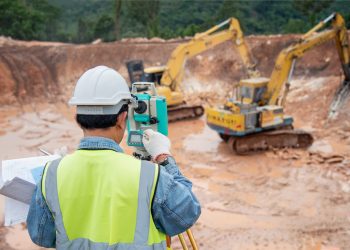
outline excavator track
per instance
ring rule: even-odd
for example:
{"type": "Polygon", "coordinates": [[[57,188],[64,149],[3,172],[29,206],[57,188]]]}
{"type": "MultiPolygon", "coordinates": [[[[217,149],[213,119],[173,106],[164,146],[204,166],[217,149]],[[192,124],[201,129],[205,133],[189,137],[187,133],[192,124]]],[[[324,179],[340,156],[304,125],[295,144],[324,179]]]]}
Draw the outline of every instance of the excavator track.
{"type": "Polygon", "coordinates": [[[312,135],[304,131],[300,130],[287,129],[285,129],[263,132],[249,135],[242,137],[230,137],[227,142],[231,150],[240,155],[245,155],[261,151],[265,151],[274,148],[308,148],[313,143],[313,139],[312,135]]]}
{"type": "Polygon", "coordinates": [[[190,106],[185,104],[182,105],[174,107],[168,107],[168,120],[169,122],[173,122],[181,120],[191,119],[200,117],[204,114],[204,110],[203,106],[199,105],[190,106]]]}

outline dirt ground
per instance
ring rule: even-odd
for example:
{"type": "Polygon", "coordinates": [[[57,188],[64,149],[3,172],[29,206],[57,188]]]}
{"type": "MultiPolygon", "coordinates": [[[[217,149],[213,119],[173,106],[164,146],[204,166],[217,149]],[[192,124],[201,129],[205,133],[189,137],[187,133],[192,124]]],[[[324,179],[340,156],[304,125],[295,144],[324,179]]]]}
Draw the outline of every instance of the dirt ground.
{"type": "MultiPolygon", "coordinates": [[[[215,133],[206,126],[204,118],[178,122],[170,124],[170,138],[172,142],[172,151],[183,173],[192,180],[194,190],[202,205],[202,215],[192,230],[201,249],[246,250],[350,250],[350,174],[350,101],[346,102],[337,116],[332,120],[327,119],[330,104],[334,94],[340,83],[339,65],[334,48],[330,43],[310,53],[297,64],[296,75],[292,82],[290,92],[287,99],[286,112],[295,118],[295,127],[310,131],[316,140],[309,150],[278,150],[247,156],[235,156],[215,133]]],[[[123,65],[126,60],[147,57],[146,64],[162,64],[179,41],[163,42],[139,42],[76,46],[64,44],[20,43],[0,39],[0,84],[1,90],[0,125],[0,159],[39,155],[39,146],[51,152],[73,152],[82,134],[74,122],[72,109],[65,104],[68,99],[77,76],[93,64],[103,63],[118,69],[126,76],[126,71],[123,65]],[[25,63],[24,57],[31,62],[31,66],[25,63]],[[158,49],[163,53],[155,53],[158,49]]],[[[238,56],[231,51],[230,44],[225,44],[220,47],[189,60],[186,68],[184,88],[188,97],[208,104],[219,103],[231,92],[232,86],[244,72],[238,56]]],[[[272,68],[274,59],[280,49],[298,36],[276,36],[258,37],[252,36],[247,39],[263,75],[268,75],[272,68]]],[[[31,243],[24,225],[14,227],[0,229],[0,249],[41,249],[31,243]]],[[[126,152],[131,153],[132,149],[123,144],[126,152]]],[[[175,249],[179,249],[179,242],[175,239],[175,249]]],[[[4,204],[1,198],[0,206],[2,214],[4,204]]]]}
{"type": "MultiPolygon", "coordinates": [[[[202,214],[198,222],[192,229],[201,249],[286,249],[290,250],[303,249],[347,249],[350,245],[350,185],[349,181],[350,177],[350,140],[344,141],[341,136],[333,133],[324,133],[324,126],[314,122],[323,114],[319,112],[309,116],[310,120],[304,127],[313,131],[316,138],[314,145],[308,150],[291,150],[273,151],[251,156],[239,156],[232,154],[226,144],[222,142],[217,135],[206,126],[204,119],[177,122],[170,124],[170,138],[172,142],[172,151],[183,173],[192,180],[194,190],[202,205],[202,214]]],[[[34,155],[40,155],[37,147],[42,147],[51,152],[57,150],[70,152],[74,149],[82,134],[73,121],[73,111],[64,104],[37,104],[16,109],[0,109],[2,136],[0,135],[1,159],[34,155]]],[[[37,249],[28,238],[27,232],[21,225],[13,228],[4,229],[7,246],[1,249],[37,249]]],[[[311,88],[318,84],[323,91],[328,91],[329,82],[335,79],[321,78],[309,83],[311,88]]],[[[291,100],[297,91],[305,90],[305,86],[309,80],[298,80],[291,92],[291,100]]],[[[295,112],[297,124],[303,123],[295,112]]],[[[350,124],[346,128],[343,132],[350,133],[350,124]]],[[[123,145],[129,153],[133,150],[123,145]]],[[[306,115],[300,112],[300,117],[306,115]]],[[[176,239],[175,246],[179,246],[176,239]]]]}

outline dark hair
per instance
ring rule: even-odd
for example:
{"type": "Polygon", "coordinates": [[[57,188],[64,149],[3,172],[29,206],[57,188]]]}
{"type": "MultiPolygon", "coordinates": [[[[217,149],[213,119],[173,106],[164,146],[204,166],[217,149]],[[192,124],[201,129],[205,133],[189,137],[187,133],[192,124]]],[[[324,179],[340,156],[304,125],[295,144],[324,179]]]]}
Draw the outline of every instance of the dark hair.
{"type": "Polygon", "coordinates": [[[121,108],[118,114],[108,115],[92,115],[80,114],[76,114],[76,120],[80,127],[84,129],[103,129],[115,126],[117,121],[118,116],[122,113],[126,111],[128,111],[128,105],[124,104],[121,108]]]}

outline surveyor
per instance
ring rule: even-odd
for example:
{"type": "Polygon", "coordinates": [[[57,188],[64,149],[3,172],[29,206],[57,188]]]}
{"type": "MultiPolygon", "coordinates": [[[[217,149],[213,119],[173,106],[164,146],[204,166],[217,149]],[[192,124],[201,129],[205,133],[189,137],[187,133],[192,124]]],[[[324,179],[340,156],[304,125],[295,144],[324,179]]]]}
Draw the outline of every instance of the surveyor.
{"type": "Polygon", "coordinates": [[[125,79],[116,71],[105,66],[98,66],[85,72],[77,82],[73,96],[69,103],[76,106],[76,120],[85,135],[81,140],[78,149],[73,153],[46,165],[41,182],[37,186],[31,202],[27,223],[30,236],[33,242],[40,246],[61,249],[166,249],[165,243],[166,235],[176,235],[191,227],[197,220],[201,212],[200,205],[192,190],[192,183],[183,176],[170,152],[170,140],[165,136],[152,130],[145,130],[143,140],[144,145],[154,162],[139,160],[124,153],[120,145],[125,132],[128,106],[132,97],[125,79]]]}

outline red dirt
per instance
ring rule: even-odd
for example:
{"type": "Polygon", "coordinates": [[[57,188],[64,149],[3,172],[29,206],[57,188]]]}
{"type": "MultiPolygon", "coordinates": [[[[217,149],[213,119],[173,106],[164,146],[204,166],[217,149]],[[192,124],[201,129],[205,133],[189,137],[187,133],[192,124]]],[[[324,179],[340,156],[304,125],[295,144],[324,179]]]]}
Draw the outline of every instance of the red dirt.
{"type": "MultiPolygon", "coordinates": [[[[61,98],[63,93],[70,92],[74,83],[82,72],[96,65],[104,64],[116,69],[127,78],[127,72],[124,65],[126,61],[133,59],[143,59],[146,66],[166,63],[171,51],[183,40],[174,40],[167,42],[149,40],[141,41],[137,39],[111,43],[104,43],[93,45],[77,45],[57,43],[27,42],[29,43],[3,39],[4,40],[0,45],[0,86],[2,90],[0,94],[0,104],[6,104],[20,102],[28,103],[34,99],[56,101],[61,98]]],[[[203,81],[220,81],[230,85],[244,75],[244,69],[241,61],[231,42],[227,42],[188,60],[187,69],[191,76],[203,81]]],[[[339,62],[335,48],[331,41],[307,53],[297,64],[295,76],[328,76],[333,75],[337,76],[341,74],[339,62]]],[[[246,40],[255,58],[262,75],[268,76],[272,71],[275,58],[281,49],[287,46],[299,37],[295,35],[273,36],[248,36],[246,40]]]]}
{"type": "MultiPolygon", "coordinates": [[[[172,151],[183,173],[193,181],[193,187],[203,207],[202,215],[193,230],[201,249],[284,249],[293,250],[348,249],[350,245],[349,237],[350,219],[349,215],[350,197],[350,124],[349,120],[350,102],[346,103],[336,119],[331,121],[327,120],[329,105],[341,80],[340,67],[334,45],[329,42],[307,53],[298,63],[287,100],[286,112],[294,117],[296,127],[310,130],[316,139],[314,145],[308,150],[287,150],[273,151],[252,156],[239,156],[232,154],[218,136],[205,125],[204,119],[185,121],[170,124],[170,138],[172,142],[172,151]]],[[[0,82],[1,86],[0,101],[0,134],[1,160],[38,154],[38,145],[51,152],[65,146],[64,150],[72,151],[82,134],[78,127],[74,125],[73,115],[74,111],[65,104],[79,75],[92,66],[103,64],[117,69],[127,78],[127,73],[124,63],[132,59],[144,59],[146,66],[165,63],[171,52],[180,41],[147,41],[139,39],[107,44],[85,45],[58,44],[34,42],[29,43],[0,39],[0,82]]],[[[228,42],[187,61],[184,87],[188,96],[221,102],[232,86],[244,74],[241,59],[228,42]],[[208,94],[214,98],[206,98],[208,94]]],[[[299,36],[287,35],[283,36],[248,36],[247,41],[258,63],[259,70],[267,77],[270,73],[278,52],[299,36]]],[[[10,228],[5,239],[11,247],[18,249],[37,249],[29,241],[25,231],[18,232],[18,228],[10,228]]],[[[0,249],[9,249],[5,241],[0,238],[0,249]]],[[[129,154],[133,149],[125,147],[125,141],[122,145],[129,154]]],[[[6,233],[1,227],[0,236],[6,233]]]]}

